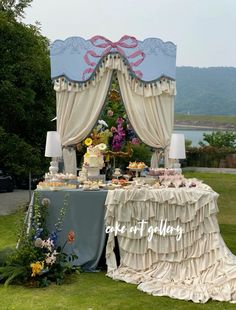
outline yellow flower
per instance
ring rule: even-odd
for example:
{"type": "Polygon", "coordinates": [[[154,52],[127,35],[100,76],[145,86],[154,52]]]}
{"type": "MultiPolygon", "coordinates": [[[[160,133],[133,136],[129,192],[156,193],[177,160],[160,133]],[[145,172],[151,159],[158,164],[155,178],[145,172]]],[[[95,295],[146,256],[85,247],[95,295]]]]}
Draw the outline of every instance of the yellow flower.
{"type": "Polygon", "coordinates": [[[32,268],[32,272],[31,277],[33,277],[40,273],[43,269],[44,267],[44,262],[37,261],[36,263],[33,263],[29,266],[32,268]]]}
{"type": "Polygon", "coordinates": [[[90,156],[88,155],[90,154],[86,152],[84,155],[86,157],[90,156]]]}
{"type": "Polygon", "coordinates": [[[90,138],[86,138],[85,142],[84,142],[86,146],[90,146],[93,142],[94,141],[90,138]]]}

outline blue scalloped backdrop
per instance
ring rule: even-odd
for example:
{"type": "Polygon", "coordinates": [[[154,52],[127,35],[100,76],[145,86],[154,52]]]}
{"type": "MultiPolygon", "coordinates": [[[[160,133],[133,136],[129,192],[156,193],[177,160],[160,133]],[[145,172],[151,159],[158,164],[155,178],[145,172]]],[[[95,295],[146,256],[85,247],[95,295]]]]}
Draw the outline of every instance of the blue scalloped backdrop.
{"type": "Polygon", "coordinates": [[[156,38],[148,38],[143,41],[139,41],[133,37],[125,36],[121,38],[118,42],[112,42],[105,38],[100,36],[96,36],[88,40],[86,40],[80,37],[71,37],[66,39],[65,41],[59,40],[54,41],[50,47],[51,67],[51,75],[52,79],[62,76],[66,76],[71,81],[83,82],[90,79],[93,75],[97,67],[103,58],[112,53],[119,53],[130,69],[133,76],[143,81],[148,82],[154,81],[159,79],[162,77],[167,77],[175,80],[176,66],[176,45],[171,42],[164,42],[160,39],[156,38]]]}

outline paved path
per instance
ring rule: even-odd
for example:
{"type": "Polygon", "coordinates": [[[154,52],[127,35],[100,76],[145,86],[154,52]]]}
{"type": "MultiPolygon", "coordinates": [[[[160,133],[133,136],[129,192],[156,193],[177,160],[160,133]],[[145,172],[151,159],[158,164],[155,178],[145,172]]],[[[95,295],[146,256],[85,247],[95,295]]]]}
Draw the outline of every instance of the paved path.
{"type": "Polygon", "coordinates": [[[0,216],[2,215],[6,215],[14,212],[21,207],[24,206],[29,203],[29,191],[27,190],[14,190],[14,191],[10,193],[0,192],[0,216]]]}

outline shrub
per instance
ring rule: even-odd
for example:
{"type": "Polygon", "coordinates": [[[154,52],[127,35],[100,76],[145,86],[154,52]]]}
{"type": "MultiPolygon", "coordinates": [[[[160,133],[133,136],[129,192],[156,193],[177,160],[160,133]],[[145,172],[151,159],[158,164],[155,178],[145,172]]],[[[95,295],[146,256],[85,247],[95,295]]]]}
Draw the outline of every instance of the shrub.
{"type": "Polygon", "coordinates": [[[219,167],[220,165],[220,161],[225,159],[227,155],[235,153],[235,149],[234,148],[226,147],[220,147],[222,148],[211,146],[203,146],[199,148],[195,147],[192,147],[187,149],[186,155],[187,166],[206,167],[219,167]]]}

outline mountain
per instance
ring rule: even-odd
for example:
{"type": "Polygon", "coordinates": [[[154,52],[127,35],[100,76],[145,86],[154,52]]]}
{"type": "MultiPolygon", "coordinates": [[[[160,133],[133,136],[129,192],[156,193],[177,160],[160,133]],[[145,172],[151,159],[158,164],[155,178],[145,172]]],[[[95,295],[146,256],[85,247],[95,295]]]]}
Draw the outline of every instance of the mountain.
{"type": "Polygon", "coordinates": [[[232,67],[211,67],[207,68],[189,67],[177,67],[176,75],[177,91],[177,95],[175,99],[175,112],[182,114],[223,115],[236,115],[236,68],[232,67]]]}

